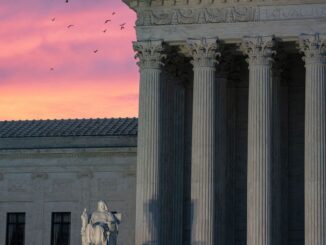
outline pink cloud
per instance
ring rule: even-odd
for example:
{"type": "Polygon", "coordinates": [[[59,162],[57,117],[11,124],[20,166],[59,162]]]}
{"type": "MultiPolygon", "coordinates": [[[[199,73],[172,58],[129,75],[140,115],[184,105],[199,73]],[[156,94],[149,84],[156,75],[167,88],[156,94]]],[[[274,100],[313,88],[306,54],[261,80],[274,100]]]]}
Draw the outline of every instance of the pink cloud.
{"type": "Polygon", "coordinates": [[[35,118],[121,116],[137,116],[138,74],[138,69],[135,64],[131,42],[136,38],[133,26],[136,17],[134,13],[118,0],[89,2],[74,0],[68,5],[61,1],[53,1],[49,2],[38,0],[22,1],[21,5],[16,2],[7,2],[0,7],[0,47],[4,47],[0,54],[0,119],[30,119],[35,118]],[[119,24],[126,22],[126,30],[120,30],[119,24]],[[106,18],[112,18],[111,24],[103,24],[106,18]],[[75,24],[73,28],[67,29],[68,24],[75,24]],[[117,13],[113,17],[112,10],[117,13]],[[102,33],[104,29],[108,29],[106,33],[102,33]],[[81,105],[89,109],[83,110],[81,105]],[[94,50],[99,50],[95,55],[94,50]],[[55,21],[50,20],[55,17],[55,21]],[[119,106],[119,110],[114,109],[119,106]]]}

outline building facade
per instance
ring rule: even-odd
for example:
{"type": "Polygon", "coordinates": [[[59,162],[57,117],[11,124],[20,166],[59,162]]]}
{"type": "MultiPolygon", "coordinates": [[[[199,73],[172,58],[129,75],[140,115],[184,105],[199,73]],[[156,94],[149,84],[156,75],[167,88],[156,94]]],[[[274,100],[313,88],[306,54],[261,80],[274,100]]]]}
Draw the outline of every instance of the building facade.
{"type": "Polygon", "coordinates": [[[253,1],[213,0],[124,0],[137,14],[135,51],[140,71],[140,104],[138,134],[136,216],[135,235],[135,245],[172,244],[212,245],[225,244],[269,245],[274,244],[326,245],[326,31],[326,5],[324,0],[257,0],[253,1]]]}
{"type": "Polygon", "coordinates": [[[140,70],[140,106],[137,138],[133,120],[115,124],[99,120],[64,122],[2,122],[0,126],[0,244],[8,237],[8,227],[25,225],[26,244],[51,244],[53,217],[70,214],[71,244],[80,244],[80,215],[83,208],[93,209],[100,198],[106,200],[112,209],[124,213],[118,243],[141,245],[215,245],[219,244],[238,245],[326,245],[326,8],[325,0],[258,0],[252,1],[212,0],[124,0],[138,14],[136,26],[137,40],[134,44],[140,70]]]}
{"type": "Polygon", "coordinates": [[[60,120],[0,122],[0,244],[51,245],[81,245],[81,215],[85,207],[90,213],[95,210],[100,199],[107,202],[110,210],[121,212],[123,217],[118,240],[119,244],[134,245],[134,219],[136,156],[137,119],[83,119],[81,120],[60,120]]]}

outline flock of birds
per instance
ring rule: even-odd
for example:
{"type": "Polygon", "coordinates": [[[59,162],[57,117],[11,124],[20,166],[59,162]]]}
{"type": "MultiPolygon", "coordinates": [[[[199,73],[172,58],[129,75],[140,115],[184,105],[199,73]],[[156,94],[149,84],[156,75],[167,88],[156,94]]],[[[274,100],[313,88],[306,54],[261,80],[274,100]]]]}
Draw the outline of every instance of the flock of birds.
{"type": "MultiPolygon", "coordinates": [[[[125,28],[126,23],[121,23],[123,24],[119,24],[119,26],[120,30],[124,30],[125,28]]],[[[106,19],[104,22],[104,24],[107,24],[111,22],[111,19],[106,19]]],[[[69,29],[74,27],[76,25],[72,24],[70,24],[66,27],[69,29]]],[[[92,53],[96,53],[95,54],[99,52],[99,50],[97,49],[92,51],[94,52],[92,53]]],[[[55,22],[56,18],[54,17],[50,20],[53,22],[55,22]]],[[[109,30],[107,28],[102,31],[104,33],[105,33],[109,30]]],[[[116,13],[117,12],[112,12],[112,16],[114,16],[116,13]]],[[[50,70],[53,71],[54,69],[55,68],[51,67],[50,70]]],[[[70,0],[66,0],[66,3],[70,2],[68,1],[70,0]]]]}

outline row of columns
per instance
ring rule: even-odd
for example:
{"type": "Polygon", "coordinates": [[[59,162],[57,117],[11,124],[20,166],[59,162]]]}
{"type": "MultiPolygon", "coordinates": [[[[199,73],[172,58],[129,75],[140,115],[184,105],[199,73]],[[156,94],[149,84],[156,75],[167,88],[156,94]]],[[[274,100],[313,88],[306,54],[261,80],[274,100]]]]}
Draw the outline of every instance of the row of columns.
{"type": "MultiPolygon", "coordinates": [[[[248,57],[249,72],[248,153],[247,204],[247,245],[272,245],[272,183],[273,149],[273,120],[276,111],[273,96],[273,76],[272,71],[275,39],[271,36],[265,37],[245,37],[239,49],[248,57]]],[[[217,158],[216,153],[217,141],[215,137],[216,123],[216,117],[219,113],[215,107],[216,75],[217,56],[220,56],[216,39],[188,40],[188,48],[192,57],[194,80],[193,96],[191,185],[192,219],[191,244],[214,245],[217,239],[214,224],[217,210],[215,208],[215,187],[216,179],[215,171],[217,158]]],[[[161,156],[161,138],[160,132],[162,125],[160,97],[162,93],[161,64],[163,57],[163,47],[161,41],[145,41],[133,43],[139,59],[140,73],[140,90],[138,138],[137,173],[136,228],[136,245],[162,245],[159,234],[162,216],[170,214],[164,213],[159,199],[161,156]]],[[[302,35],[299,39],[300,49],[304,54],[306,66],[306,108],[305,131],[305,245],[326,245],[326,85],[326,38],[320,35],[302,35]]]]}

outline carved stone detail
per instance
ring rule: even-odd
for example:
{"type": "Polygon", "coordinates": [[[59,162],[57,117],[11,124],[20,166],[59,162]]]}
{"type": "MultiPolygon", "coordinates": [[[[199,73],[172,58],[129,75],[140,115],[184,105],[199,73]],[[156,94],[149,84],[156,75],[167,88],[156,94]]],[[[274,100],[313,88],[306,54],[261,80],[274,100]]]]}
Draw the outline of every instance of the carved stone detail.
{"type": "Polygon", "coordinates": [[[99,201],[97,205],[98,206],[97,210],[92,213],[93,214],[89,214],[85,208],[81,216],[82,226],[81,231],[82,245],[91,245],[100,244],[113,245],[117,245],[117,238],[119,230],[119,225],[121,222],[121,217],[122,217],[121,213],[113,212],[109,211],[107,204],[103,201],[99,201]]]}
{"type": "Polygon", "coordinates": [[[257,17],[256,12],[258,7],[229,7],[227,8],[205,8],[193,9],[189,8],[175,9],[139,10],[138,13],[138,19],[136,25],[138,26],[161,25],[188,24],[213,23],[218,23],[227,22],[225,23],[235,22],[254,21],[257,17]]]}
{"type": "Polygon", "coordinates": [[[284,20],[310,19],[319,18],[326,18],[326,4],[317,4],[305,5],[301,4],[299,5],[271,6],[223,6],[215,7],[217,6],[191,8],[187,7],[179,8],[175,7],[163,8],[155,8],[151,9],[147,8],[138,8],[137,11],[138,18],[136,24],[138,26],[170,25],[183,24],[223,23],[248,22],[284,20]]]}
{"type": "Polygon", "coordinates": [[[300,51],[305,54],[304,60],[306,61],[306,65],[308,63],[325,63],[326,61],[326,35],[321,35],[319,34],[309,35],[304,34],[299,37],[299,43],[300,51]]]}
{"type": "Polygon", "coordinates": [[[16,180],[14,181],[9,181],[7,189],[8,192],[19,192],[24,193],[29,191],[28,186],[29,188],[29,182],[25,180],[16,180]]]}
{"type": "MultiPolygon", "coordinates": [[[[135,9],[145,7],[162,7],[181,6],[185,7],[190,6],[198,6],[210,4],[211,5],[218,5],[223,6],[227,5],[228,6],[238,4],[245,5],[245,4],[249,5],[263,3],[271,5],[276,4],[282,4],[287,3],[290,1],[288,0],[256,0],[252,1],[246,0],[122,0],[131,7],[135,9]]],[[[291,0],[291,3],[295,4],[299,4],[305,2],[301,0],[291,0]]],[[[312,2],[315,3],[323,3],[323,0],[316,0],[312,1],[305,1],[310,3],[312,2]]]]}
{"type": "Polygon", "coordinates": [[[93,178],[94,176],[93,172],[91,170],[87,169],[83,170],[82,170],[77,173],[77,177],[78,179],[85,178],[93,178]]]}
{"type": "Polygon", "coordinates": [[[249,70],[249,88],[248,111],[248,138],[247,195],[247,244],[261,244],[268,245],[272,244],[272,195],[272,162],[273,150],[272,137],[273,133],[272,120],[273,116],[272,83],[272,56],[274,52],[272,49],[274,45],[273,37],[259,37],[253,37],[245,38],[241,46],[241,50],[248,56],[249,70]]]}
{"type": "Polygon", "coordinates": [[[324,4],[313,4],[309,5],[307,4],[303,5],[299,5],[276,6],[261,6],[260,5],[259,10],[256,11],[259,12],[259,16],[258,20],[260,21],[281,20],[292,20],[299,19],[320,18],[324,18],[326,15],[326,5],[324,4]]]}
{"type": "Polygon", "coordinates": [[[217,50],[218,48],[217,39],[208,39],[204,38],[200,40],[189,39],[188,42],[188,48],[191,54],[193,59],[193,63],[194,67],[214,67],[218,62],[216,58],[216,57],[221,55],[217,50]]]}
{"type": "Polygon", "coordinates": [[[271,49],[275,46],[274,36],[269,36],[261,37],[263,36],[258,36],[256,37],[245,37],[242,42],[240,46],[240,50],[246,55],[248,56],[247,62],[251,65],[252,64],[266,64],[266,65],[273,61],[273,56],[277,52],[271,49]]]}
{"type": "Polygon", "coordinates": [[[166,55],[162,54],[163,50],[162,40],[159,40],[155,41],[145,41],[133,42],[133,47],[136,52],[135,58],[138,58],[139,60],[137,63],[140,68],[143,69],[158,69],[163,65],[162,60],[162,59],[166,57],[166,55]]]}
{"type": "Polygon", "coordinates": [[[48,174],[44,172],[33,172],[31,175],[31,177],[33,180],[38,179],[44,179],[42,180],[48,179],[48,174]]]}

